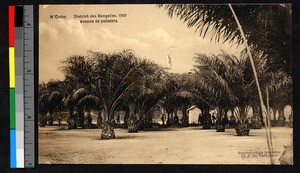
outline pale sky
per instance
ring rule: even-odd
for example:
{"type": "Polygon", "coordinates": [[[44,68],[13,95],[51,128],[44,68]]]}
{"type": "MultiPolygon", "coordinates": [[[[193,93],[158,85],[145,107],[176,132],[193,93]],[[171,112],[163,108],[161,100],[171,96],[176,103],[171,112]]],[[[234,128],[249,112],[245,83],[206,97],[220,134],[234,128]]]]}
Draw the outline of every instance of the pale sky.
{"type": "Polygon", "coordinates": [[[62,80],[64,78],[63,73],[59,70],[62,64],[59,62],[72,55],[86,55],[89,50],[109,53],[125,49],[133,49],[137,56],[144,58],[150,59],[157,63],[170,68],[170,72],[183,73],[191,71],[194,64],[193,57],[195,53],[216,54],[223,50],[233,54],[238,55],[242,48],[236,49],[235,45],[210,42],[210,32],[204,39],[195,32],[195,28],[189,28],[181,21],[177,17],[169,18],[166,11],[162,8],[159,8],[154,5],[40,5],[39,10],[39,82],[46,82],[52,79],[58,79],[62,80]],[[105,23],[81,24],[78,18],[74,18],[74,14],[78,15],[105,14],[126,14],[128,17],[107,18],[118,20],[118,23],[105,23]],[[67,19],[50,19],[50,15],[66,15],[67,19]],[[168,54],[172,59],[172,67],[168,63],[168,54]]]}

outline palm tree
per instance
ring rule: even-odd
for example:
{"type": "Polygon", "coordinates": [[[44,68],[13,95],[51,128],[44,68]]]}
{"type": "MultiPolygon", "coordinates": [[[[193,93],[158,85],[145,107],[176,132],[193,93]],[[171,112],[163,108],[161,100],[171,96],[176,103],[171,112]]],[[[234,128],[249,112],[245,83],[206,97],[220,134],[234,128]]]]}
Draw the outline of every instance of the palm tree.
{"type": "Polygon", "coordinates": [[[194,74],[190,73],[186,73],[179,75],[178,84],[179,82],[179,89],[174,93],[175,99],[181,110],[183,114],[182,121],[182,126],[185,127],[189,126],[189,118],[187,110],[193,105],[195,98],[195,93],[193,93],[193,91],[195,83],[195,78],[194,74]]]}
{"type": "MultiPolygon", "coordinates": [[[[95,109],[99,111],[101,106],[99,98],[88,91],[87,90],[88,86],[84,88],[80,88],[75,91],[69,93],[64,100],[64,104],[67,109],[69,110],[68,127],[70,129],[76,129],[77,127],[78,126],[84,128],[89,128],[91,127],[91,123],[86,127],[85,122],[85,120],[90,120],[91,118],[91,109],[95,109]],[[87,113],[87,116],[85,116],[85,113],[87,113]],[[74,114],[75,109],[76,113],[74,114]]],[[[102,116],[98,112],[98,116],[102,116]]]]}
{"type": "MultiPolygon", "coordinates": [[[[237,99],[233,91],[229,85],[228,81],[234,81],[237,79],[229,79],[232,77],[233,69],[229,69],[230,62],[231,57],[224,53],[217,56],[213,55],[211,57],[201,54],[196,54],[194,58],[196,63],[195,68],[196,75],[197,79],[196,92],[198,97],[201,98],[199,105],[204,111],[204,116],[208,120],[210,119],[209,114],[209,109],[213,109],[218,108],[217,121],[217,131],[225,131],[225,126],[223,118],[229,109],[234,109],[235,102],[237,99]]],[[[210,128],[210,121],[205,123],[204,128],[210,128]]],[[[233,57],[233,58],[237,61],[237,57],[233,57]]]]}
{"type": "Polygon", "coordinates": [[[162,105],[166,111],[167,115],[167,125],[169,125],[170,121],[170,115],[176,112],[178,112],[177,111],[179,107],[179,102],[177,101],[176,92],[178,92],[180,87],[180,75],[178,74],[171,74],[173,73],[166,75],[164,79],[164,85],[163,92],[164,96],[161,102],[162,105]]]}
{"type": "Polygon", "coordinates": [[[76,108],[76,113],[75,117],[79,118],[78,119],[77,125],[80,127],[83,127],[84,125],[84,109],[83,105],[80,105],[79,103],[84,97],[88,95],[88,91],[84,88],[79,88],[79,89],[75,91],[72,97],[72,102],[73,100],[74,105],[76,108]]]}
{"type": "Polygon", "coordinates": [[[163,90],[163,94],[164,96],[161,103],[167,113],[167,125],[172,125],[171,121],[170,116],[177,115],[177,110],[181,110],[183,114],[182,121],[182,126],[188,126],[188,114],[187,110],[191,105],[192,107],[192,103],[194,96],[194,95],[191,91],[191,90],[193,83],[192,75],[187,73],[183,74],[172,73],[165,76],[164,83],[165,86],[163,90]]]}
{"type": "Polygon", "coordinates": [[[106,139],[114,138],[113,123],[114,113],[117,107],[120,103],[130,91],[138,90],[144,82],[143,82],[147,76],[155,74],[157,65],[150,61],[145,59],[137,58],[134,53],[130,50],[126,50],[110,54],[106,54],[99,52],[93,52],[93,58],[94,64],[92,72],[95,72],[95,81],[97,81],[96,88],[96,95],[100,100],[103,107],[104,118],[104,122],[102,127],[102,131],[101,138],[106,139]]]}
{"type": "Polygon", "coordinates": [[[49,113],[49,117],[48,122],[49,120],[49,125],[52,126],[53,124],[53,113],[60,108],[63,98],[63,96],[60,90],[61,81],[50,81],[46,84],[43,84],[45,83],[39,85],[39,111],[41,115],[41,124],[40,124],[42,127],[46,125],[46,114],[49,113]]]}
{"type": "Polygon", "coordinates": [[[89,94],[94,95],[95,87],[93,84],[95,76],[91,70],[94,63],[89,59],[83,56],[74,55],[67,58],[66,60],[62,61],[63,65],[61,69],[65,76],[64,85],[62,88],[64,95],[64,105],[69,111],[68,125],[70,130],[75,128],[84,126],[84,109],[78,105],[80,99],[89,94]],[[75,109],[77,112],[77,114],[74,113],[75,109]]]}
{"type": "Polygon", "coordinates": [[[70,93],[72,94],[66,96],[63,101],[64,105],[64,106],[69,112],[69,116],[67,121],[68,123],[68,129],[76,129],[77,127],[77,122],[74,112],[75,106],[75,102],[73,98],[73,93],[70,93]]]}
{"type": "MultiPolygon", "coordinates": [[[[94,81],[93,81],[95,76],[92,75],[94,75],[91,69],[92,69],[93,65],[93,61],[90,59],[86,57],[78,55],[74,55],[69,57],[65,60],[61,62],[64,64],[61,68],[61,70],[64,74],[65,76],[65,80],[74,84],[75,89],[86,87],[91,88],[94,81]]],[[[88,89],[86,90],[90,90],[92,89],[88,89]]]]}
{"type": "Polygon", "coordinates": [[[75,117],[75,112],[77,103],[76,102],[73,97],[74,93],[75,92],[78,85],[78,84],[73,81],[69,78],[65,79],[64,79],[61,84],[60,89],[63,96],[63,108],[69,112],[69,115],[67,120],[68,124],[68,129],[76,129],[77,127],[77,117],[75,117]]]}
{"type": "MultiPolygon", "coordinates": [[[[280,70],[268,71],[267,63],[265,59],[260,59],[255,53],[254,55],[254,60],[256,65],[257,63],[257,71],[263,91],[264,95],[266,95],[266,99],[265,102],[270,104],[268,104],[269,109],[273,108],[273,113],[279,112],[281,123],[278,124],[285,125],[284,117],[283,114],[283,110],[286,105],[292,105],[292,80],[291,76],[284,71],[280,70]]],[[[254,109],[255,115],[259,115],[258,119],[262,119],[261,113],[258,104],[257,106],[258,99],[253,98],[253,103],[252,101],[251,105],[254,109]]],[[[276,121],[275,119],[274,122],[276,121]]]]}
{"type": "Polygon", "coordinates": [[[86,112],[85,121],[82,127],[85,128],[91,128],[92,126],[92,122],[91,111],[94,109],[99,109],[101,105],[100,100],[97,96],[89,94],[87,95],[86,95],[78,101],[78,107],[86,112]]]}
{"type": "Polygon", "coordinates": [[[131,95],[132,96],[126,96],[125,101],[129,108],[130,115],[127,124],[128,122],[128,131],[131,132],[138,132],[138,130],[143,130],[145,126],[146,127],[151,127],[152,117],[150,114],[151,109],[154,108],[163,97],[164,96],[161,91],[162,90],[158,90],[158,88],[151,88],[153,89],[148,89],[140,91],[136,90],[134,91],[130,91],[131,95]],[[133,115],[137,115],[138,117],[133,116],[133,115]]]}
{"type": "Polygon", "coordinates": [[[40,118],[40,127],[45,127],[47,123],[47,119],[46,117],[48,110],[48,106],[47,108],[48,102],[49,93],[48,91],[45,83],[41,83],[43,84],[39,84],[39,95],[38,104],[39,114],[42,115],[38,118],[40,118]]]}
{"type": "Polygon", "coordinates": [[[267,97],[270,107],[274,108],[273,109],[273,113],[275,114],[278,110],[279,116],[277,121],[275,120],[275,125],[283,126],[287,124],[286,123],[284,113],[284,109],[286,105],[291,105],[292,107],[292,78],[284,72],[282,71],[277,71],[275,72],[271,72],[267,73],[264,77],[265,81],[265,93],[269,95],[267,97]]]}
{"type": "Polygon", "coordinates": [[[240,135],[248,135],[250,128],[247,117],[247,111],[251,102],[254,90],[254,78],[248,75],[251,71],[247,65],[245,57],[236,58],[238,57],[228,55],[224,53],[216,56],[209,57],[205,55],[199,54],[196,55],[195,58],[197,64],[195,67],[196,73],[198,76],[198,83],[201,90],[205,89],[210,95],[209,101],[213,107],[217,107],[220,109],[219,114],[220,121],[223,117],[225,112],[229,109],[233,109],[237,106],[238,112],[238,125],[236,129],[239,136],[240,135]]]}
{"type": "Polygon", "coordinates": [[[61,105],[63,97],[62,94],[57,91],[53,91],[49,96],[48,101],[48,110],[50,115],[49,124],[49,125],[53,125],[53,112],[61,105]]]}
{"type": "Polygon", "coordinates": [[[163,96],[162,91],[163,88],[162,83],[163,77],[165,73],[165,69],[149,61],[149,62],[145,61],[140,63],[145,63],[144,67],[140,70],[142,70],[143,79],[139,82],[137,82],[135,86],[128,90],[128,92],[124,95],[123,100],[129,109],[129,118],[127,123],[129,132],[138,132],[139,129],[142,130],[146,124],[148,127],[151,120],[150,114],[149,116],[150,109],[154,107],[163,96]]]}
{"type": "MultiPolygon", "coordinates": [[[[292,22],[291,17],[292,13],[290,4],[255,5],[246,5],[243,4],[239,5],[234,5],[234,10],[244,31],[248,44],[253,52],[260,52],[262,57],[266,58],[269,71],[280,69],[290,75],[291,73],[291,40],[292,36],[291,23],[292,22]]],[[[217,5],[195,4],[169,4],[165,5],[157,5],[165,9],[170,17],[177,16],[186,23],[188,27],[193,28],[200,34],[198,35],[205,37],[208,31],[212,31],[211,41],[220,42],[227,42],[239,45],[243,44],[245,41],[240,33],[236,22],[230,9],[227,5],[217,5]]]]}
{"type": "Polygon", "coordinates": [[[137,105],[137,111],[139,116],[140,114],[140,129],[143,129],[145,125],[147,127],[151,127],[152,120],[152,116],[150,113],[151,109],[153,108],[163,99],[165,86],[163,85],[164,83],[164,78],[166,75],[166,68],[162,68],[162,67],[156,64],[149,64],[149,68],[153,68],[151,73],[145,71],[146,77],[145,75],[144,80],[142,86],[142,92],[138,95],[138,99],[136,103],[137,105]]]}

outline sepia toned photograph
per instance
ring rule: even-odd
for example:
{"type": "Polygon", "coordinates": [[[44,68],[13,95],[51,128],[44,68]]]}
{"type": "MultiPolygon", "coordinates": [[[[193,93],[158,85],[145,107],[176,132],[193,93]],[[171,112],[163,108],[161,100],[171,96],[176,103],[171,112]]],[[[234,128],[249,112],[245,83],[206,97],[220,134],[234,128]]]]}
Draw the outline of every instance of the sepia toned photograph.
{"type": "Polygon", "coordinates": [[[244,4],[142,4],[88,5],[39,5],[39,34],[38,139],[38,164],[198,164],[221,165],[227,164],[256,165],[294,165],[293,144],[293,109],[292,50],[292,4],[244,4]]]}

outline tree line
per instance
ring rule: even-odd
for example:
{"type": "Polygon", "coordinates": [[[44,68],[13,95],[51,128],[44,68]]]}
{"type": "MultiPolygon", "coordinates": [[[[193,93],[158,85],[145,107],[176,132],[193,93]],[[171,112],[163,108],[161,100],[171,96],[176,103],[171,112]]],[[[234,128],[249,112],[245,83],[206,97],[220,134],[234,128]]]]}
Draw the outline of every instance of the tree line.
{"type": "MultiPolygon", "coordinates": [[[[216,55],[195,54],[194,58],[195,64],[193,72],[181,74],[168,73],[168,69],[161,66],[147,59],[137,57],[131,49],[109,54],[98,52],[90,52],[89,56],[74,55],[61,62],[63,65],[61,69],[65,76],[64,81],[54,80],[39,85],[39,112],[41,116],[40,126],[46,126],[46,113],[50,114],[49,125],[53,124],[53,111],[69,111],[68,128],[73,129],[78,127],[91,128],[91,111],[97,111],[101,125],[103,138],[110,138],[114,136],[113,128],[115,119],[115,112],[121,110],[126,112],[125,122],[129,132],[135,132],[145,127],[151,127],[153,116],[150,111],[159,106],[167,113],[167,121],[180,109],[184,115],[180,121],[182,126],[188,126],[188,109],[195,104],[201,111],[203,117],[208,117],[210,110],[217,109],[217,127],[221,132],[225,127],[224,121],[229,111],[236,117],[236,127],[244,127],[249,134],[250,124],[246,114],[250,106],[254,111],[254,116],[257,120],[252,122],[262,123],[261,114],[253,76],[249,62],[243,54],[239,57],[223,53],[216,55]]],[[[261,84],[269,94],[269,102],[274,111],[279,111],[279,117],[283,118],[283,110],[286,105],[292,105],[292,79],[288,74],[280,70],[269,72],[263,59],[256,58],[261,84]]],[[[210,128],[209,117],[203,127],[210,128]]]]}
{"type": "MultiPolygon", "coordinates": [[[[90,52],[89,56],[72,56],[63,61],[62,71],[65,75],[64,81],[50,81],[39,86],[39,112],[44,118],[47,112],[51,116],[55,110],[69,110],[69,128],[73,128],[89,126],[91,110],[98,111],[99,118],[102,122],[102,139],[114,138],[112,119],[116,110],[125,110],[128,118],[127,124],[130,132],[138,131],[136,124],[142,124],[142,127],[151,123],[150,109],[158,105],[167,111],[168,117],[178,110],[183,111],[182,126],[187,126],[187,109],[192,105],[196,105],[201,110],[205,118],[211,109],[217,109],[217,131],[224,131],[224,118],[228,111],[237,116],[235,125],[238,135],[249,135],[250,126],[246,113],[249,108],[253,108],[254,116],[251,125],[258,128],[262,125],[261,118],[262,110],[260,110],[258,95],[250,63],[244,50],[238,58],[225,52],[218,55],[210,55],[198,54],[194,55],[195,66],[193,72],[184,74],[174,74],[168,73],[167,69],[147,59],[138,58],[130,49],[124,51],[107,54],[100,52],[90,52]]],[[[217,42],[221,40],[237,45],[242,45],[247,42],[251,50],[262,92],[267,108],[279,113],[279,124],[284,124],[283,108],[287,105],[292,105],[291,49],[291,6],[287,4],[259,5],[233,5],[234,10],[239,19],[245,33],[246,40],[242,37],[234,18],[227,5],[175,4],[158,5],[158,7],[165,9],[170,17],[176,16],[190,27],[194,27],[199,35],[205,37],[208,30],[212,30],[211,41],[217,42]]],[[[210,128],[208,118],[204,119],[204,128],[210,128]]],[[[41,125],[46,123],[42,120],[41,125]]]]}

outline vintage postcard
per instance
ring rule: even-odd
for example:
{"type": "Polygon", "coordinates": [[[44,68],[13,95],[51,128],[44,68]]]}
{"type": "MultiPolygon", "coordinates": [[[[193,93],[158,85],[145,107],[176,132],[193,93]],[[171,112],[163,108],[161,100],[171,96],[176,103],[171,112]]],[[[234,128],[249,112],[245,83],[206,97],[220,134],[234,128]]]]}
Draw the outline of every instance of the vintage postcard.
{"type": "Polygon", "coordinates": [[[245,164],[280,165],[293,164],[293,130],[292,73],[291,65],[292,15],[291,4],[133,4],[113,5],[39,5],[39,79],[38,104],[39,111],[38,164],[245,164]]]}

